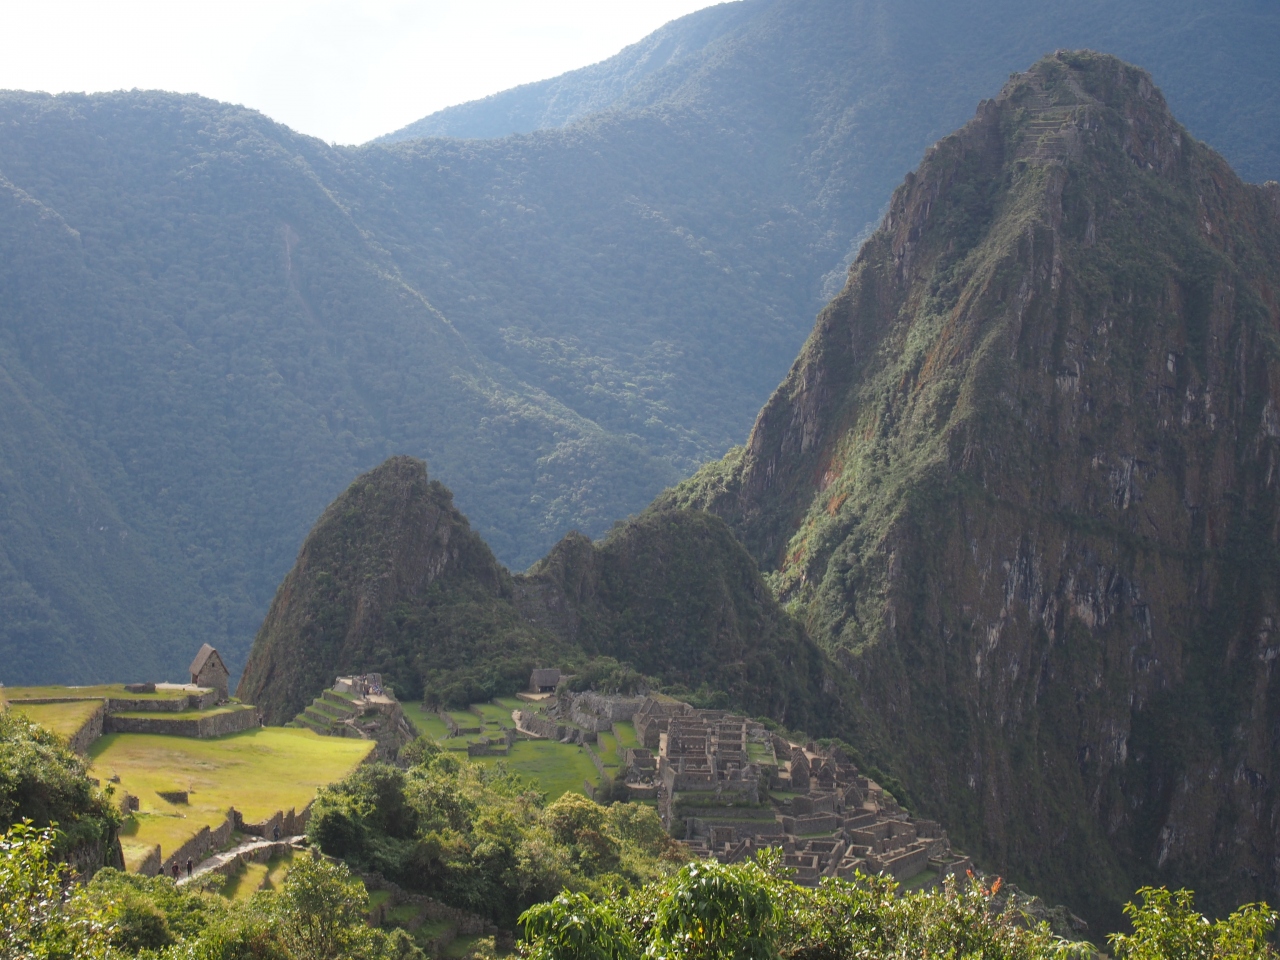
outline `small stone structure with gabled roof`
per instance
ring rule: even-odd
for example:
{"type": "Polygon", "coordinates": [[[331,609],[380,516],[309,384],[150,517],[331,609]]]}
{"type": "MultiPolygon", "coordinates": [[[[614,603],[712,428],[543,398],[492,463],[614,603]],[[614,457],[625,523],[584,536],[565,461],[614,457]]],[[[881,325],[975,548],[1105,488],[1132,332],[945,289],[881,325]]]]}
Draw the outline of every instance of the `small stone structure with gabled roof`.
{"type": "Polygon", "coordinates": [[[560,670],[556,668],[537,668],[532,671],[530,683],[530,693],[554,693],[562,677],[560,670]]]}
{"type": "Polygon", "coordinates": [[[229,672],[217,650],[206,642],[198,652],[189,669],[192,684],[216,690],[221,701],[229,698],[229,672]]]}

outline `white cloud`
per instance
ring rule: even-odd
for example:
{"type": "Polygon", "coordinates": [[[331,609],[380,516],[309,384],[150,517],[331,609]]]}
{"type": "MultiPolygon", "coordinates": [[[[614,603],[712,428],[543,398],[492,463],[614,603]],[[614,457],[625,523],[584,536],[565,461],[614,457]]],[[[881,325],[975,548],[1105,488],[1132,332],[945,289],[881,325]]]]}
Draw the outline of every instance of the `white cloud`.
{"type": "Polygon", "coordinates": [[[602,60],[672,19],[709,5],[708,0],[538,0],[309,0],[0,0],[0,88],[61,92],[145,88],[191,92],[252,107],[304,133],[343,143],[363,142],[441,108],[602,60]]]}

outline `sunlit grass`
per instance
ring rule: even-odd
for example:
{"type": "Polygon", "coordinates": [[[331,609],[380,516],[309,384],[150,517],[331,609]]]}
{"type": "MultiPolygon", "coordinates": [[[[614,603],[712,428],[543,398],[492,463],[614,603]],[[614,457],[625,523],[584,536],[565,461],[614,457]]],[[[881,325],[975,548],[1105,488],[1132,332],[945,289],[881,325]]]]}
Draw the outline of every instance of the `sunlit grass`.
{"type": "Polygon", "coordinates": [[[189,693],[182,691],[159,691],[152,693],[131,693],[125,690],[124,684],[103,684],[88,686],[59,686],[5,687],[5,693],[8,700],[61,698],[68,699],[98,699],[111,698],[145,700],[185,699],[189,693]]]}
{"type": "Polygon", "coordinates": [[[121,777],[117,788],[139,798],[139,813],[122,829],[122,842],[138,851],[159,844],[165,858],[204,826],[215,827],[223,823],[228,809],[233,806],[250,822],[262,820],[279,810],[303,809],[319,787],[340,779],[356,768],[376,745],[370,741],[320,736],[308,730],[271,727],[206,740],[151,734],[108,734],[90,748],[91,774],[105,783],[113,776],[121,777]],[[158,791],[189,791],[189,804],[173,804],[159,797],[158,791]]]}
{"type": "Polygon", "coordinates": [[[623,751],[629,748],[634,748],[642,746],[638,740],[633,722],[618,722],[613,725],[613,731],[623,751]]]}
{"type": "Polygon", "coordinates": [[[491,756],[473,758],[473,762],[486,766],[492,766],[501,760],[510,770],[523,776],[552,802],[566,792],[583,792],[584,781],[598,782],[598,774],[584,747],[547,740],[518,740],[513,744],[509,756],[504,758],[491,756]]]}
{"type": "Polygon", "coordinates": [[[413,725],[421,735],[428,735],[438,740],[444,740],[448,735],[448,730],[442,719],[433,711],[429,711],[420,703],[402,703],[401,706],[406,717],[413,725]]]}
{"type": "Polygon", "coordinates": [[[11,704],[11,709],[57,734],[68,739],[75,735],[101,706],[100,700],[86,700],[66,703],[36,704],[17,702],[11,704]]]}

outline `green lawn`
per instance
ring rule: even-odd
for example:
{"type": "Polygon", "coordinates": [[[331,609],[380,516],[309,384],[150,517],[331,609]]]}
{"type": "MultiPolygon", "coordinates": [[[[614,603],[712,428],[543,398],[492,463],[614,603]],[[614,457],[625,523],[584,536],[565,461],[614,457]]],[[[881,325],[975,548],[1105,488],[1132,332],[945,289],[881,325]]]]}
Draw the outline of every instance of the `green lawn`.
{"type": "Polygon", "coordinates": [[[448,710],[447,712],[454,720],[458,725],[464,729],[473,728],[482,726],[482,720],[468,710],[448,710]]]}
{"type": "Polygon", "coordinates": [[[621,762],[618,751],[618,740],[614,735],[608,732],[598,732],[597,751],[606,767],[618,767],[621,762]]]}
{"type": "Polygon", "coordinates": [[[614,734],[617,738],[620,745],[624,751],[628,748],[634,748],[642,746],[638,740],[634,725],[632,722],[620,722],[614,724],[614,734]]]}
{"type": "Polygon", "coordinates": [[[314,796],[317,788],[342,778],[358,766],[376,745],[369,741],[320,736],[306,729],[267,727],[207,740],[151,734],[108,734],[90,748],[91,775],[106,783],[113,774],[121,777],[116,791],[126,791],[140,799],[140,813],[128,821],[120,833],[128,864],[133,865],[146,850],[158,843],[164,857],[205,826],[220,825],[232,805],[250,822],[261,820],[279,810],[301,810],[314,796]],[[157,791],[189,790],[189,804],[171,804],[158,796],[157,791]]]}
{"type": "Polygon", "coordinates": [[[773,751],[769,746],[759,743],[749,741],[747,745],[747,754],[749,761],[759,763],[766,763],[771,764],[776,762],[776,758],[773,751]]]}
{"type": "Polygon", "coordinates": [[[188,693],[180,691],[159,691],[152,693],[131,693],[126,691],[123,684],[104,684],[89,686],[48,686],[26,687],[6,687],[4,693],[9,700],[62,698],[67,699],[100,699],[109,698],[159,700],[172,699],[185,699],[188,693]]]}
{"type": "Polygon", "coordinates": [[[594,783],[598,781],[598,773],[583,747],[546,740],[516,740],[508,757],[475,757],[473,762],[489,767],[501,761],[513,772],[518,773],[534,784],[539,791],[546,793],[550,802],[567,792],[582,792],[584,779],[594,783]]]}
{"type": "Polygon", "coordinates": [[[433,711],[429,711],[420,703],[401,703],[406,718],[410,721],[420,734],[429,735],[438,740],[442,740],[448,737],[448,730],[442,719],[433,711]]]}
{"type": "Polygon", "coordinates": [[[448,920],[429,921],[422,924],[415,932],[415,939],[421,944],[428,943],[437,939],[449,931],[454,925],[448,920]]]}
{"type": "Polygon", "coordinates": [[[937,880],[939,875],[937,871],[926,868],[925,870],[911,878],[903,882],[900,886],[903,891],[917,890],[921,889],[932,882],[937,880]]]}
{"type": "Polygon", "coordinates": [[[397,906],[391,909],[388,914],[388,918],[392,923],[400,925],[406,925],[418,916],[420,909],[416,904],[406,903],[397,906]]]}
{"type": "Polygon", "coordinates": [[[75,735],[101,705],[101,701],[94,699],[67,703],[37,704],[16,702],[10,705],[15,713],[19,713],[36,723],[67,739],[75,735]]]}
{"type": "Polygon", "coordinates": [[[448,943],[441,951],[443,957],[449,960],[463,960],[478,952],[483,947],[487,948],[484,953],[492,954],[494,950],[494,938],[476,935],[456,938],[448,943]]]}
{"type": "Polygon", "coordinates": [[[510,716],[510,712],[519,709],[529,709],[531,705],[514,697],[499,697],[494,700],[495,703],[506,711],[508,717],[510,716]]]}
{"type": "Polygon", "coordinates": [[[485,722],[496,723],[501,727],[514,727],[514,722],[511,717],[511,708],[507,708],[495,703],[480,703],[472,705],[471,709],[479,711],[485,722]]]}
{"type": "Polygon", "coordinates": [[[242,865],[241,869],[228,877],[220,892],[223,896],[233,900],[246,899],[261,889],[266,881],[269,870],[267,863],[250,863],[242,865]]]}

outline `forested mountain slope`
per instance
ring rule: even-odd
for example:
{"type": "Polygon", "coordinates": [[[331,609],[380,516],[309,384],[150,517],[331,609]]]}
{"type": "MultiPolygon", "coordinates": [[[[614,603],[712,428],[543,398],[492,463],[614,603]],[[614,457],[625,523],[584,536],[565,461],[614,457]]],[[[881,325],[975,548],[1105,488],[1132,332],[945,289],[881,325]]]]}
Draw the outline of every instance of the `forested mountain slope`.
{"type": "Polygon", "coordinates": [[[690,510],[651,511],[617,527],[599,543],[571,533],[526,575],[509,575],[454,506],[448,489],[429,477],[423,462],[401,455],[360,476],[329,506],[307,537],[258,634],[237,694],[263,708],[269,722],[287,721],[343,672],[380,671],[402,698],[423,696],[455,707],[524,689],[535,665],[574,669],[600,657],[612,657],[662,682],[718,691],[739,707],[802,727],[829,723],[835,712],[830,663],[774,600],[755,563],[719,517],[690,510]]]}
{"type": "Polygon", "coordinates": [[[1108,4],[1037,7],[1015,17],[1008,6],[777,0],[719,7],[677,24],[645,47],[663,66],[621,70],[610,110],[563,128],[492,141],[418,140],[335,149],[240,108],[191,97],[139,92],[91,96],[0,93],[0,184],[7,213],[0,230],[0,368],[9,402],[0,421],[0,661],[5,682],[179,676],[196,642],[211,641],[237,666],[303,531],[351,478],[396,451],[427,457],[502,563],[523,570],[573,527],[593,537],[742,436],[797,349],[815,311],[843,282],[845,266],[903,170],[972,103],[973,62],[1001,76],[1029,61],[1012,39],[1041,51],[1096,29],[1099,43],[1138,44],[1159,79],[1182,91],[1202,127],[1259,177],[1274,156],[1276,75],[1261,68],[1276,45],[1276,13],[1253,4],[1178,1],[1157,18],[1131,17],[1108,4]]]}
{"type": "Polygon", "coordinates": [[[1280,692],[1273,673],[1280,588],[1280,185],[1250,186],[1176,122],[1147,74],[1110,57],[1061,52],[1014,79],[959,132],[939,142],[895,194],[885,221],[854,262],[845,290],[820,316],[797,362],[756,421],[747,444],[658,501],[712,510],[732,524],[821,646],[853,675],[861,741],[876,743],[923,809],[938,814],[986,865],[1110,925],[1124,892],[1144,882],[1192,886],[1220,909],[1240,901],[1280,897],[1275,824],[1280,692]]]}
{"type": "Polygon", "coordinates": [[[379,139],[383,141],[425,137],[492,138],[570,124],[591,113],[701,100],[732,62],[753,57],[762,68],[754,75],[730,71],[757,98],[779,83],[781,71],[767,66],[793,62],[788,40],[815,53],[803,70],[814,93],[837,92],[842,81],[857,93],[838,102],[840,124],[861,128],[864,134],[851,142],[860,153],[879,153],[897,167],[880,187],[887,193],[926,145],[964,121],[972,106],[1014,70],[1056,48],[1092,48],[1147,66],[1182,122],[1226,156],[1243,178],[1257,182],[1280,175],[1280,83],[1271,54],[1280,39],[1280,10],[1255,0],[1232,0],[1214,5],[1197,0],[1097,0],[1026,2],[1022,0],[903,0],[892,5],[871,0],[740,0],[711,6],[675,21],[601,63],[440,111],[379,139]],[[831,49],[838,50],[844,75],[837,84],[821,79],[831,49]],[[893,105],[892,117],[875,109],[877,104],[893,105]]]}

